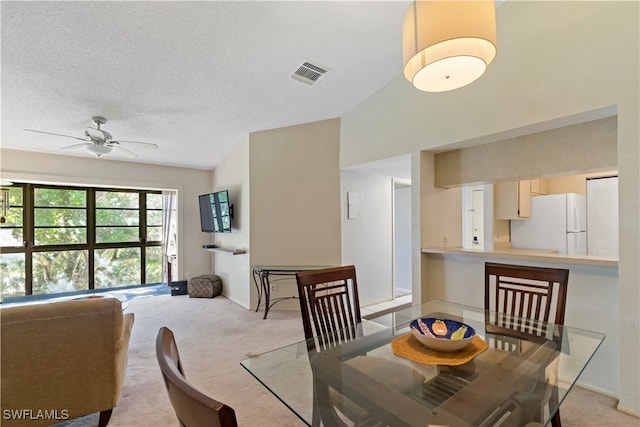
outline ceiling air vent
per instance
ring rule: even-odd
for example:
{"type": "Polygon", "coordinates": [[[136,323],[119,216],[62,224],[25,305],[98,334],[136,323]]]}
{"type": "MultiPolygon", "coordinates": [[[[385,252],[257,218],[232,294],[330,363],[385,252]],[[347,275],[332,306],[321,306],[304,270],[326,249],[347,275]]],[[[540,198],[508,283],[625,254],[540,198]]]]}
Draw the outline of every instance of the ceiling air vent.
{"type": "Polygon", "coordinates": [[[327,69],[312,63],[308,61],[306,61],[290,76],[294,79],[307,84],[312,85],[321,77],[327,72],[327,69]]]}

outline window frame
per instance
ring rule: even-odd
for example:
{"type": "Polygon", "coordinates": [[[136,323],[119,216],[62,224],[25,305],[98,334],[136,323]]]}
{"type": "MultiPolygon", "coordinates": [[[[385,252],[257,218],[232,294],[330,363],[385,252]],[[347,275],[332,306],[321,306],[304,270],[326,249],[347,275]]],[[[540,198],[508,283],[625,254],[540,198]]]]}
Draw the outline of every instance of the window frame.
{"type": "MultiPolygon", "coordinates": [[[[22,202],[23,216],[22,220],[23,232],[23,246],[1,246],[0,251],[4,254],[14,254],[25,253],[25,295],[33,295],[33,253],[44,252],[75,251],[84,250],[88,253],[88,290],[96,289],[95,270],[95,251],[105,249],[138,248],[140,255],[140,268],[139,275],[141,284],[147,284],[147,247],[162,247],[162,240],[147,240],[147,194],[162,194],[162,190],[154,190],[107,187],[90,187],[29,183],[14,183],[13,186],[22,187],[22,202]],[[86,192],[86,243],[81,243],[35,245],[35,230],[40,227],[35,227],[35,190],[42,188],[61,190],[78,190],[86,192]],[[121,193],[138,193],[138,239],[134,241],[96,243],[96,236],[96,192],[110,191],[121,193]]],[[[112,288],[126,287],[131,285],[123,285],[112,288]]],[[[66,228],[64,227],[47,227],[51,228],[66,228]]],[[[82,209],[70,207],[68,209],[82,209]]]]}

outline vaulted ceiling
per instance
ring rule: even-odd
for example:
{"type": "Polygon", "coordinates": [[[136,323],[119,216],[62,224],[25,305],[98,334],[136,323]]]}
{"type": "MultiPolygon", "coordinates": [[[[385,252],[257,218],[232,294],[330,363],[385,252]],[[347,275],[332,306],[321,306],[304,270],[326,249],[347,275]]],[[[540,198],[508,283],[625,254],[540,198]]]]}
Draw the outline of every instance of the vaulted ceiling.
{"type": "Polygon", "coordinates": [[[107,118],[104,128],[116,139],[155,143],[161,147],[157,150],[122,144],[139,155],[135,159],[111,157],[118,160],[209,169],[219,163],[234,145],[253,132],[342,116],[375,92],[402,75],[401,22],[409,1],[199,1],[146,1],[1,2],[1,67],[2,147],[66,155],[91,156],[85,149],[60,150],[79,141],[68,138],[23,131],[28,128],[81,138],[93,115],[107,118]],[[311,86],[290,77],[306,60],[329,70],[311,86]]]}

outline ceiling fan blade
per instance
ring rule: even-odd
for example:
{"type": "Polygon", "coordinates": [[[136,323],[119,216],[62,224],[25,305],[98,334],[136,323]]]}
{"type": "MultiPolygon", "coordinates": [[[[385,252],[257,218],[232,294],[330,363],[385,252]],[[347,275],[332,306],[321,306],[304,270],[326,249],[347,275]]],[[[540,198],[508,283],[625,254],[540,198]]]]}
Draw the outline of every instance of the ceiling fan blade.
{"type": "Polygon", "coordinates": [[[87,139],[93,140],[106,141],[110,140],[112,138],[111,134],[107,132],[100,129],[96,129],[89,127],[85,129],[85,135],[87,139]]]}
{"type": "Polygon", "coordinates": [[[62,147],[59,149],[71,149],[83,147],[93,145],[90,143],[82,143],[78,144],[74,144],[62,147]]]}
{"type": "Polygon", "coordinates": [[[118,143],[133,144],[137,144],[141,146],[141,147],[157,149],[160,147],[157,144],[153,143],[142,142],[136,141],[127,141],[120,140],[116,141],[109,141],[112,143],[118,143]]]}
{"type": "Polygon", "coordinates": [[[128,150],[123,148],[116,144],[112,145],[108,145],[108,146],[117,150],[116,152],[120,152],[120,154],[122,154],[128,157],[135,158],[138,156],[134,153],[128,150]]]}
{"type": "Polygon", "coordinates": [[[33,132],[51,135],[64,137],[69,138],[78,139],[76,140],[87,141],[85,140],[87,139],[78,137],[60,134],[42,131],[29,129],[22,129],[25,131],[33,132]]]}

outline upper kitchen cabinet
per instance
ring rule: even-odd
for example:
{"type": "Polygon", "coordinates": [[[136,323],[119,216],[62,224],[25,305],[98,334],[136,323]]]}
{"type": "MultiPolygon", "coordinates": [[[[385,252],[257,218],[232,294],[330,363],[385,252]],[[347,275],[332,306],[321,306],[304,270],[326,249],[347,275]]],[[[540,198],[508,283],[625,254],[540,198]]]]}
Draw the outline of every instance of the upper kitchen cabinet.
{"type": "Polygon", "coordinates": [[[548,194],[547,184],[545,179],[530,179],[529,182],[530,191],[531,195],[544,195],[548,194]]]}
{"type": "Polygon", "coordinates": [[[522,219],[526,219],[530,217],[531,205],[531,195],[545,194],[544,189],[544,184],[538,179],[532,180],[525,180],[494,183],[494,204],[495,218],[501,220],[522,219]]]}

